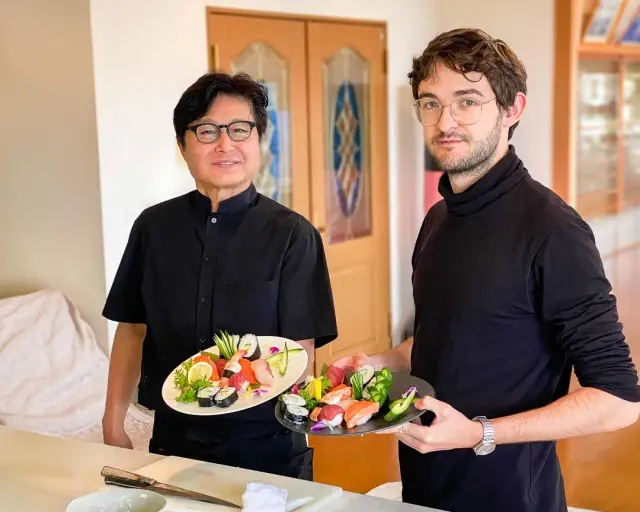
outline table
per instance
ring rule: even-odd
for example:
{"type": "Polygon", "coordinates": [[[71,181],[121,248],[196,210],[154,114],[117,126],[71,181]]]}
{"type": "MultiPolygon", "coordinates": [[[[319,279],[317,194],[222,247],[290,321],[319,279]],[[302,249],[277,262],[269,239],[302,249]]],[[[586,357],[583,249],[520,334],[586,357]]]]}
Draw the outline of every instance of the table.
{"type": "MultiPolygon", "coordinates": [[[[162,456],[71,439],[48,436],[15,430],[0,426],[0,510],[13,510],[23,512],[64,511],[68,503],[76,497],[96,491],[104,484],[100,472],[105,465],[133,471],[163,458],[162,456]]],[[[365,512],[442,512],[436,510],[348,492],[344,492],[341,498],[333,503],[332,510],[336,511],[365,512]]]]}

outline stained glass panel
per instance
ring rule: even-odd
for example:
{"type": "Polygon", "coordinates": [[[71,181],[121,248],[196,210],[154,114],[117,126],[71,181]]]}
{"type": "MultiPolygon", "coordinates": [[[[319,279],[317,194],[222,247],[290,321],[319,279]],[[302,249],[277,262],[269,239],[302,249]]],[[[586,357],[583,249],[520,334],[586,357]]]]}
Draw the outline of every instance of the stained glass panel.
{"type": "Polygon", "coordinates": [[[267,87],[269,97],[267,129],[261,140],[262,161],[260,170],[254,182],[258,191],[286,206],[291,207],[292,196],[291,172],[289,83],[289,71],[287,63],[274,49],[263,43],[253,43],[244,50],[231,64],[231,73],[244,72],[267,87]]]}
{"type": "Polygon", "coordinates": [[[324,65],[325,145],[325,195],[327,239],[332,244],[370,235],[372,222],[371,203],[369,107],[369,91],[370,83],[368,63],[351,48],[345,47],[336,51],[324,65]]]}

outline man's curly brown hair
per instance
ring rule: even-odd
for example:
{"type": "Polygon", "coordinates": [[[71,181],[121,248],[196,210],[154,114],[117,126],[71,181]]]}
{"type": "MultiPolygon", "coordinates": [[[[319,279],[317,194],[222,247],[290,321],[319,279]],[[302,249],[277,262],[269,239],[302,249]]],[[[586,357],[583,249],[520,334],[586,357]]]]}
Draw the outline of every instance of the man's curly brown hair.
{"type": "MultiPolygon", "coordinates": [[[[486,77],[496,97],[496,103],[504,112],[513,105],[518,92],[527,93],[527,74],[524,66],[512,49],[501,40],[495,39],[479,29],[457,29],[439,35],[431,41],[421,56],[413,59],[413,67],[408,76],[412,88],[414,99],[418,99],[418,89],[420,82],[431,77],[435,71],[436,63],[440,62],[450,69],[466,75],[476,71],[486,77]]],[[[509,129],[508,136],[510,140],[518,122],[509,129]]]]}

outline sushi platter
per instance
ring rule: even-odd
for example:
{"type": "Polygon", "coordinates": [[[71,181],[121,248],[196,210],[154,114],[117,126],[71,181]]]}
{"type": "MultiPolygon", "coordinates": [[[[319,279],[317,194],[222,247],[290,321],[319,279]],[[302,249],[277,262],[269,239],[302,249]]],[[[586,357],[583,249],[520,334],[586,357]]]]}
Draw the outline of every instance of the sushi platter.
{"type": "Polygon", "coordinates": [[[224,332],[214,336],[215,345],[193,356],[174,369],[163,384],[162,395],[168,406],[179,412],[190,415],[209,416],[233,413],[263,404],[277,397],[296,383],[304,373],[308,360],[307,353],[299,343],[285,338],[247,334],[240,336],[224,332]]]}
{"type": "Polygon", "coordinates": [[[354,436],[384,431],[413,420],[423,414],[426,410],[419,410],[413,405],[421,397],[428,396],[435,397],[434,389],[430,384],[414,376],[404,373],[392,373],[386,367],[377,372],[370,365],[363,365],[349,375],[342,369],[334,366],[325,367],[320,377],[307,379],[303,384],[294,386],[288,392],[281,395],[275,409],[276,418],[284,426],[293,431],[309,435],[330,436],[354,436]]]}

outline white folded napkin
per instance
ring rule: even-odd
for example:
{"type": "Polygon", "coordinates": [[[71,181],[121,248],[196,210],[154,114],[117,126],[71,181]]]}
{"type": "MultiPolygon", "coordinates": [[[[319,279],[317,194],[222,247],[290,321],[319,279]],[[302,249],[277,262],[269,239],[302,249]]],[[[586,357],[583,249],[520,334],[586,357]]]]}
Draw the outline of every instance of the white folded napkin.
{"type": "Polygon", "coordinates": [[[259,482],[251,482],[247,484],[246,489],[242,496],[243,512],[285,512],[287,503],[287,490],[272,485],[259,482]]]}

